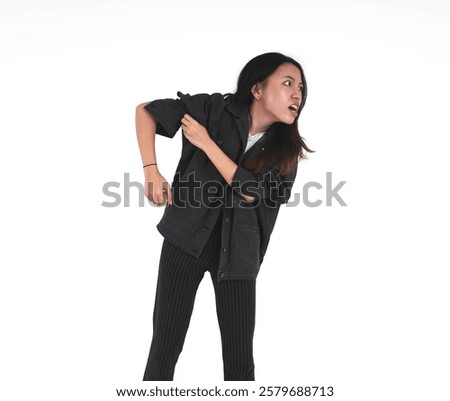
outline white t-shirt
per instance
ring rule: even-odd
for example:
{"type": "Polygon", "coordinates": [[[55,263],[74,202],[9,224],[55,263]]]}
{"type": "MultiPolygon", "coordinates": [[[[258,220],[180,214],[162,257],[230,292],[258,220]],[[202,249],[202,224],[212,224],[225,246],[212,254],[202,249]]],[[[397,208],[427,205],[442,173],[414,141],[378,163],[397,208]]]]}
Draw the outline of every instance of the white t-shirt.
{"type": "Polygon", "coordinates": [[[246,148],[244,152],[244,153],[248,151],[265,133],[265,131],[263,132],[257,133],[253,135],[248,134],[248,139],[246,148]]]}

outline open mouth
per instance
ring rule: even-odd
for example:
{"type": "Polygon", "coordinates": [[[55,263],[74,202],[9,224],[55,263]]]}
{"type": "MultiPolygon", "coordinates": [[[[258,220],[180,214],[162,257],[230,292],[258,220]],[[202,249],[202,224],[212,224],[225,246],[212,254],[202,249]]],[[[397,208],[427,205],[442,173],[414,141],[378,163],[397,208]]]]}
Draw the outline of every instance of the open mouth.
{"type": "Polygon", "coordinates": [[[297,114],[298,112],[298,106],[293,104],[294,105],[291,105],[288,107],[289,109],[297,114]]]}

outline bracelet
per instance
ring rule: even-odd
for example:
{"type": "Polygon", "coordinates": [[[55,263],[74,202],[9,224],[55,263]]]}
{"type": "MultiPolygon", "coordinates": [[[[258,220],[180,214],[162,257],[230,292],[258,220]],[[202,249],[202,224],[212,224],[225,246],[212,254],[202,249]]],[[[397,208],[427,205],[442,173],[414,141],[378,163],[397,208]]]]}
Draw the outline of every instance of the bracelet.
{"type": "Polygon", "coordinates": [[[157,163],[156,163],[153,163],[145,165],[144,164],[143,168],[148,167],[146,166],[157,165],[157,163]]]}

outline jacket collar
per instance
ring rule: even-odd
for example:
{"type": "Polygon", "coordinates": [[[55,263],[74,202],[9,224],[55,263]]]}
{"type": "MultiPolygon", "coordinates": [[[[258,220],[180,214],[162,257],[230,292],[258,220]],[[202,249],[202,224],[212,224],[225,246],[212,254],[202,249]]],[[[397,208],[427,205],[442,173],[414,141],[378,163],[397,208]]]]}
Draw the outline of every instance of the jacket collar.
{"type": "Polygon", "coordinates": [[[250,113],[250,109],[248,105],[245,105],[237,103],[230,103],[227,107],[228,110],[237,116],[241,118],[246,116],[246,115],[250,113]]]}
{"type": "Polygon", "coordinates": [[[243,146],[246,146],[249,131],[250,127],[250,120],[251,120],[249,107],[250,106],[236,103],[232,103],[227,106],[228,110],[237,117],[236,122],[239,133],[243,146]]]}
{"type": "MultiPolygon", "coordinates": [[[[245,147],[247,143],[251,122],[250,109],[248,105],[244,105],[236,103],[232,103],[227,106],[228,110],[237,117],[236,123],[240,136],[243,146],[245,147]]],[[[272,125],[266,132],[263,136],[246,154],[250,152],[252,149],[255,150],[263,146],[266,141],[267,141],[268,137],[272,135],[274,131],[274,125],[272,125]]]]}

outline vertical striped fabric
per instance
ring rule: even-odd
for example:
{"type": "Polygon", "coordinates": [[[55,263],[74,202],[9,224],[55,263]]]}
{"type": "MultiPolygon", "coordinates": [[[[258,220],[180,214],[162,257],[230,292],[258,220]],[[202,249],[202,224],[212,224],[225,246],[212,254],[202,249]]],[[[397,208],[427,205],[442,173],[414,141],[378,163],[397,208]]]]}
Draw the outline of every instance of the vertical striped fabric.
{"type": "Polygon", "coordinates": [[[217,272],[221,246],[220,239],[222,215],[221,215],[202,253],[198,259],[186,253],[165,239],[163,242],[159,268],[153,318],[153,336],[143,381],[173,381],[175,366],[182,350],[192,313],[197,290],[205,272],[209,271],[214,286],[217,315],[221,334],[224,375],[224,381],[238,380],[254,381],[253,339],[255,324],[256,279],[248,280],[223,280],[217,283],[217,272]]]}

